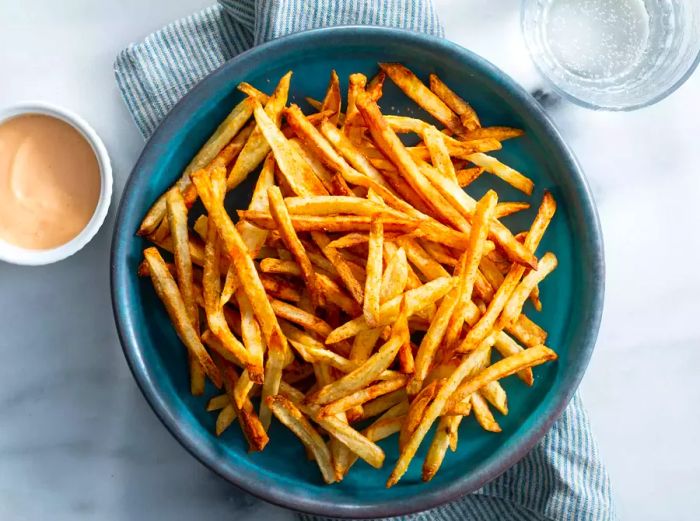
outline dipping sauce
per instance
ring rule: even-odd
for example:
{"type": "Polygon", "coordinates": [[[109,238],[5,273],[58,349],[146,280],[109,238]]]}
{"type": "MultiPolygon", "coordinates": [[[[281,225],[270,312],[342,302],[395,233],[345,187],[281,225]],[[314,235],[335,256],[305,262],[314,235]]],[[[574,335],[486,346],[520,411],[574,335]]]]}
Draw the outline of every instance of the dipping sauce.
{"type": "Polygon", "coordinates": [[[0,123],[0,239],[17,246],[29,249],[50,249],[65,244],[78,235],[91,219],[99,199],[101,185],[100,170],[96,156],[91,146],[78,130],[60,119],[40,114],[30,114],[18,116],[0,123]]]}

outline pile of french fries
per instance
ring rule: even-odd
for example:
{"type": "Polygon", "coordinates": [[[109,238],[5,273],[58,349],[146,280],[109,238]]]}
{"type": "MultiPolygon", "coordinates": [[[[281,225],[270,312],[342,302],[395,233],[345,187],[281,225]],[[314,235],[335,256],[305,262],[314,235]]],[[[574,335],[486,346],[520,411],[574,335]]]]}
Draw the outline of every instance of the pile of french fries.
{"type": "Polygon", "coordinates": [[[491,174],[530,196],[533,182],[487,153],[500,149],[502,141],[522,135],[520,129],[482,126],[474,109],[433,74],[428,86],[401,64],[385,63],[370,81],[362,74],[351,74],[344,113],[338,75],[333,72],[323,101],[308,100],[315,112],[305,115],[297,105],[287,105],[292,72],[284,75],[269,96],[245,82],[238,87],[245,95],[189,164],[176,184],[155,202],[137,232],[156,245],[145,249],[139,275],[149,277],[188,353],[191,393],[203,395],[207,378],[222,393],[209,400],[207,411],[217,411],[216,432],[218,436],[237,420],[252,452],[264,450],[273,416],[299,437],[327,483],[341,481],[359,457],[378,469],[386,457],[376,442],[397,433],[400,454],[386,486],[392,486],[402,477],[433,424],[437,424],[422,470],[423,480],[432,479],[449,449],[456,450],[459,424],[470,414],[486,431],[501,431],[492,409],[503,416],[508,413],[506,392],[498,381],[515,373],[527,385],[533,385],[533,367],[558,357],[544,344],[547,333],[521,312],[527,299],[540,311],[539,284],[557,265],[555,254],[547,253],[538,259],[534,255],[557,205],[546,192],[529,231],[513,234],[499,219],[530,207],[526,202],[501,202],[493,189],[477,201],[463,189],[484,173],[491,174]],[[442,127],[416,118],[383,114],[378,105],[387,76],[442,127]],[[225,196],[248,176],[259,171],[249,208],[238,212],[238,222],[224,207],[225,196]],[[199,199],[206,210],[188,229],[188,211],[199,199]],[[420,144],[406,147],[398,134],[416,134],[420,144]],[[170,263],[163,259],[161,249],[173,255],[170,263]]]}

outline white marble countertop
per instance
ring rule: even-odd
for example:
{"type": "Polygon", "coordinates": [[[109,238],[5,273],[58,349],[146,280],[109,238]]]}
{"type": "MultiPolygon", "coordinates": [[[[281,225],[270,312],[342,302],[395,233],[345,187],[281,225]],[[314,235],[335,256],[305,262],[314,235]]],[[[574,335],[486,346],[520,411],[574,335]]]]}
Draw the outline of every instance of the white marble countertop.
{"type": "MultiPolygon", "coordinates": [[[[116,336],[109,297],[108,267],[109,245],[119,195],[143,144],[120,98],[112,76],[112,60],[120,48],[164,24],[211,2],[207,0],[104,0],[82,0],[15,2],[0,0],[0,107],[28,98],[57,102],[83,115],[100,132],[112,156],[115,178],[114,204],[99,236],[77,256],[50,267],[28,268],[0,264],[0,483],[0,520],[123,520],[254,519],[264,516],[270,521],[293,518],[291,513],[253,499],[215,476],[186,453],[158,422],[131,378],[116,336]]],[[[594,356],[582,386],[603,456],[609,467],[623,519],[696,519],[700,506],[700,455],[694,442],[700,429],[700,385],[695,381],[700,363],[700,276],[694,266],[700,254],[697,232],[700,185],[698,137],[700,133],[700,72],[671,97],[653,107],[632,113],[600,113],[581,109],[561,100],[547,108],[581,161],[595,193],[606,239],[607,287],[603,324],[594,356]]],[[[490,0],[436,0],[448,37],[493,61],[532,90],[541,85],[524,51],[518,25],[518,0],[502,0],[497,11],[490,0]]]]}

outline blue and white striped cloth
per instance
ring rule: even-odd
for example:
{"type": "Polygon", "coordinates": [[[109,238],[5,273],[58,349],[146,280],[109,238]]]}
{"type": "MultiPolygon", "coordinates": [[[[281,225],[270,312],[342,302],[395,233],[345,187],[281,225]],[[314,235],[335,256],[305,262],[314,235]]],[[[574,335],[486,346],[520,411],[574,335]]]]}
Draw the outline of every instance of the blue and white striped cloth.
{"type": "MultiPolygon", "coordinates": [[[[119,54],[115,63],[115,76],[125,102],[143,136],[148,137],[172,107],[189,89],[210,72],[232,57],[254,45],[291,33],[311,28],[347,24],[383,25],[419,31],[441,36],[443,32],[430,0],[220,0],[219,4],[175,22],[148,36],[143,42],[131,45],[119,54]]],[[[452,503],[406,518],[414,520],[460,521],[464,520],[495,521],[557,521],[561,520],[604,521],[616,519],[609,478],[599,456],[581,400],[577,395],[547,435],[528,455],[502,475],[478,491],[452,503]]],[[[311,516],[302,516],[306,519],[322,519],[311,516]]]]}

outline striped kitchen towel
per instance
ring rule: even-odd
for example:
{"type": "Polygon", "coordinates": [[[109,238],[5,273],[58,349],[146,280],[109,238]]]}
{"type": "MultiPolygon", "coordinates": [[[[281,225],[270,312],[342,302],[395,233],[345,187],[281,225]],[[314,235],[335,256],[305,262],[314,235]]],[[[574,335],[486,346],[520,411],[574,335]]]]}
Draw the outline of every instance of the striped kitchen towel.
{"type": "MultiPolygon", "coordinates": [[[[119,54],[115,63],[115,76],[125,102],[143,136],[148,137],[176,102],[201,79],[233,56],[257,44],[304,29],[346,24],[385,25],[443,36],[443,32],[430,0],[220,0],[219,4],[175,22],[148,36],[143,42],[130,45],[119,54]]],[[[609,478],[601,462],[581,400],[577,395],[547,435],[528,455],[502,475],[478,491],[452,503],[406,518],[418,520],[516,520],[521,521],[596,520],[605,521],[616,519],[609,478]]],[[[301,516],[307,519],[321,519],[311,516],[301,516]]]]}

